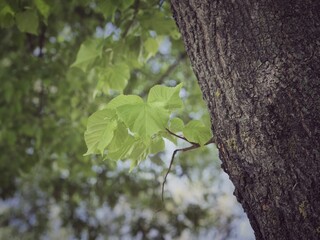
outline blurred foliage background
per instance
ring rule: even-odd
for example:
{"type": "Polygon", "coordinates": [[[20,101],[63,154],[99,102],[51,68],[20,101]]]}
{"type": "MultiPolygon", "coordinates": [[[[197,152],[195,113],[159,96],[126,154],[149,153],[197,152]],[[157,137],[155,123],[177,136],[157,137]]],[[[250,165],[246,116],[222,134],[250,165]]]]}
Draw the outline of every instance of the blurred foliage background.
{"type": "Polygon", "coordinates": [[[169,3],[165,2],[161,7],[156,0],[128,0],[124,1],[110,0],[0,0],[0,152],[0,239],[252,239],[252,233],[243,211],[231,194],[232,188],[226,176],[221,173],[217,150],[212,146],[178,155],[165,187],[165,201],[161,203],[161,185],[173,151],[177,147],[166,141],[166,151],[149,157],[129,174],[129,161],[113,162],[105,161],[99,156],[82,156],[86,151],[83,135],[88,116],[98,109],[102,109],[111,99],[120,93],[135,94],[145,97],[149,89],[157,83],[172,87],[183,81],[184,85],[181,93],[185,106],[177,115],[184,120],[199,119],[209,125],[207,111],[188,61],[178,30],[171,16],[169,3]]]}

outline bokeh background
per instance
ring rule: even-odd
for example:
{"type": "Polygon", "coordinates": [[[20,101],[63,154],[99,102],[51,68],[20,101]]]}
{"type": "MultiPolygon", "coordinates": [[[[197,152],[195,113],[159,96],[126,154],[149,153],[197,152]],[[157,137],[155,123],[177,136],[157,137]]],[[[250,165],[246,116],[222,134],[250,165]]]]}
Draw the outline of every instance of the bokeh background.
{"type": "Polygon", "coordinates": [[[217,148],[213,145],[177,155],[165,186],[164,202],[161,201],[161,187],[173,150],[187,145],[179,140],[176,145],[167,140],[165,152],[150,156],[129,174],[130,160],[114,162],[99,156],[83,156],[86,148],[83,135],[88,117],[97,110],[104,108],[111,99],[121,93],[138,95],[145,97],[151,87],[158,83],[172,87],[183,81],[181,94],[185,108],[173,113],[186,121],[198,119],[209,125],[208,113],[189,63],[177,28],[171,16],[169,3],[165,1],[160,7],[158,1],[142,0],[72,0],[68,1],[30,0],[1,0],[0,5],[0,214],[0,239],[198,239],[255,239],[245,214],[232,194],[233,187],[226,174],[221,171],[217,148]]]}

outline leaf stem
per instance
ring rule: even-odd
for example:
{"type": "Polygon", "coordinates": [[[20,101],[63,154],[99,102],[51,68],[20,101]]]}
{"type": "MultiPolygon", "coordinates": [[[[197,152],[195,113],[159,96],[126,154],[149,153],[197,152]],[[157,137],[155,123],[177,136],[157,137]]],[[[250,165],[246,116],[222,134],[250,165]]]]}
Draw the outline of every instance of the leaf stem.
{"type": "Polygon", "coordinates": [[[204,144],[204,146],[214,143],[215,143],[214,138],[213,136],[209,141],[204,144]]]}
{"type": "Polygon", "coordinates": [[[174,133],[167,128],[165,129],[172,135],[176,137],[181,139],[190,143],[185,137],[181,136],[178,135],[174,133]]]}
{"type": "Polygon", "coordinates": [[[165,129],[172,135],[185,141],[193,145],[200,145],[198,143],[192,142],[185,138],[186,137],[180,136],[174,133],[167,128],[165,129]]]}

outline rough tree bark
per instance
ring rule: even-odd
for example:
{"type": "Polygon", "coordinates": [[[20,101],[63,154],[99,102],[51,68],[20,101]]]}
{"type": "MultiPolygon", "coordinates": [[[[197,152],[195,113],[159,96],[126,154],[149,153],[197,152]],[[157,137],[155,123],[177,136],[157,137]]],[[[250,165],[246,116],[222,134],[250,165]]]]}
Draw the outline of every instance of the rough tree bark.
{"type": "Polygon", "coordinates": [[[213,132],[219,150],[223,168],[229,175],[235,186],[235,194],[247,214],[255,233],[256,239],[309,239],[320,239],[320,0],[261,0],[242,1],[234,0],[171,0],[173,15],[182,34],[187,52],[210,112],[213,132]]]}

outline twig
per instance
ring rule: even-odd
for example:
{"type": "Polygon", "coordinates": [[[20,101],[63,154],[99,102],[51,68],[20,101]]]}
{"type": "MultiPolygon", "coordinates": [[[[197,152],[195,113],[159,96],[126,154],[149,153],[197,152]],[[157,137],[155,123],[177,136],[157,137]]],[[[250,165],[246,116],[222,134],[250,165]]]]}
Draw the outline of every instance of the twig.
{"type": "Polygon", "coordinates": [[[43,57],[43,50],[45,43],[46,38],[45,34],[46,36],[47,27],[43,24],[42,23],[41,30],[41,31],[38,38],[39,51],[40,49],[38,57],[40,58],[43,57]]]}
{"type": "Polygon", "coordinates": [[[166,182],[167,178],[168,175],[171,170],[172,165],[174,160],[175,155],[179,152],[181,151],[184,152],[195,149],[200,147],[200,145],[196,143],[191,146],[184,148],[182,148],[174,150],[173,154],[172,155],[168,170],[167,171],[165,175],[164,180],[162,184],[162,190],[161,192],[162,202],[164,202],[164,186],[166,182]]]}
{"type": "Polygon", "coordinates": [[[159,84],[163,82],[164,79],[170,75],[173,70],[177,67],[182,60],[186,59],[187,55],[187,54],[188,53],[184,52],[182,53],[181,53],[174,63],[170,66],[168,68],[164,74],[155,82],[155,84],[159,84]]]}
{"type": "Polygon", "coordinates": [[[174,63],[168,67],[166,71],[154,82],[153,81],[152,86],[146,86],[141,92],[139,95],[141,96],[145,96],[147,94],[151,87],[158,84],[162,84],[165,79],[171,74],[180,63],[183,60],[187,58],[187,56],[186,52],[182,53],[181,53],[174,63]]]}
{"type": "Polygon", "coordinates": [[[215,143],[214,138],[213,136],[209,141],[204,144],[204,146],[214,143],[215,143]]]}
{"type": "Polygon", "coordinates": [[[183,140],[188,142],[192,144],[194,144],[192,142],[188,141],[185,137],[181,136],[178,135],[174,133],[167,128],[165,129],[172,135],[183,140]]]}
{"type": "MultiPolygon", "coordinates": [[[[168,129],[166,128],[167,131],[174,136],[176,136],[176,137],[184,140],[193,145],[190,146],[185,148],[175,149],[172,155],[170,163],[167,171],[165,175],[164,180],[162,184],[161,194],[162,202],[164,202],[164,186],[166,182],[168,174],[170,173],[173,163],[175,156],[178,152],[184,152],[199,148],[201,145],[197,143],[191,142],[184,137],[182,136],[180,136],[172,132],[168,129]]],[[[204,144],[205,146],[210,144],[213,143],[214,143],[214,137],[212,137],[209,141],[204,144]]],[[[161,209],[157,211],[157,212],[162,210],[161,209]]]]}
{"type": "Polygon", "coordinates": [[[159,7],[161,8],[165,0],[159,0],[159,7]]]}
{"type": "Polygon", "coordinates": [[[133,16],[130,22],[129,22],[122,35],[122,38],[125,38],[127,35],[131,27],[135,21],[138,13],[139,11],[139,0],[135,0],[134,5],[134,11],[133,16]]]}

